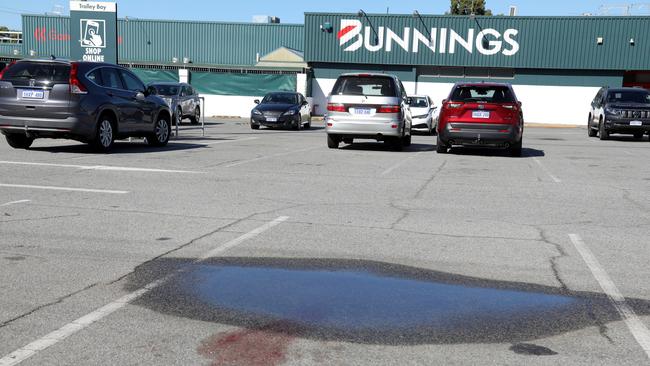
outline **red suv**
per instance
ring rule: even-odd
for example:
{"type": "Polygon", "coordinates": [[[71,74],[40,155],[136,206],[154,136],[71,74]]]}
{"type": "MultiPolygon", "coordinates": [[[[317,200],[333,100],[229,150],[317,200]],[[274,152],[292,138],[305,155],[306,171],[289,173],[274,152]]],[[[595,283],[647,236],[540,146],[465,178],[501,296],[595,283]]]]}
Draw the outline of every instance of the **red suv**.
{"type": "Polygon", "coordinates": [[[454,85],[448,99],[444,100],[442,106],[437,127],[437,153],[447,153],[452,146],[476,146],[499,147],[509,149],[511,156],[521,156],[524,124],[521,103],[517,99],[511,85],[507,84],[487,83],[464,83],[454,85]]]}

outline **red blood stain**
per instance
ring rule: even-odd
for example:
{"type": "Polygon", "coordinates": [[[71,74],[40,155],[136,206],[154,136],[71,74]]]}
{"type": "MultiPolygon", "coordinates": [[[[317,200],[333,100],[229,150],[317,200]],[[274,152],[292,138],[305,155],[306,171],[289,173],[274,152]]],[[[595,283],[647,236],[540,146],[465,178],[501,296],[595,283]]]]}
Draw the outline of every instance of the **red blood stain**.
{"type": "Polygon", "coordinates": [[[221,333],[213,336],[203,341],[197,350],[199,354],[212,360],[212,366],[273,366],[278,365],[286,361],[286,357],[287,351],[290,345],[295,339],[295,337],[285,333],[266,330],[245,330],[247,329],[221,333]]]}

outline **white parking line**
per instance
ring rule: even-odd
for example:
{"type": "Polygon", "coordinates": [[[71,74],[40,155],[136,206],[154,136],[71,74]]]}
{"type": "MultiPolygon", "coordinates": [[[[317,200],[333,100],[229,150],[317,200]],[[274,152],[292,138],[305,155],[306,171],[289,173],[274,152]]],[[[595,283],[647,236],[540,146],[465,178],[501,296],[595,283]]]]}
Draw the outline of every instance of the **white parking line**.
{"type": "Polygon", "coordinates": [[[533,159],[552,180],[556,183],[561,183],[561,180],[552,174],[542,163],[537,157],[534,157],[533,159]]]}
{"type": "Polygon", "coordinates": [[[95,166],[64,164],[45,163],[27,162],[5,161],[0,161],[0,164],[9,165],[37,166],[50,167],[71,168],[83,170],[113,171],[145,172],[158,173],[173,173],[196,174],[202,174],[203,172],[179,170],[158,169],[146,168],[130,167],[108,166],[97,165],[95,166]]]}
{"type": "Polygon", "coordinates": [[[246,141],[255,140],[259,138],[257,137],[250,137],[246,138],[237,139],[227,140],[223,140],[207,143],[202,144],[204,145],[211,145],[227,143],[236,142],[246,141]]]}
{"type": "Polygon", "coordinates": [[[113,190],[92,189],[64,187],[48,186],[25,185],[11,184],[4,184],[0,183],[0,187],[29,189],[48,190],[64,191],[77,192],[96,193],[109,194],[126,194],[130,193],[129,191],[113,190]]]}
{"type": "Polygon", "coordinates": [[[401,160],[401,161],[390,167],[383,172],[382,171],[381,176],[383,176],[387,175],[393,171],[397,169],[408,162],[409,161],[422,154],[426,151],[422,151],[410,156],[409,158],[401,160]]]}
{"type": "Polygon", "coordinates": [[[647,327],[643,324],[634,311],[627,303],[625,298],[611,279],[607,273],[602,267],[597,259],[590,250],[579,235],[570,233],[569,237],[576,248],[591,271],[593,275],[618,312],[621,316],[631,333],[650,359],[650,332],[647,327]]]}
{"type": "MultiPolygon", "coordinates": [[[[141,289],[124,296],[86,315],[81,317],[9,354],[0,359],[0,366],[13,366],[19,364],[38,353],[60,342],[96,322],[121,309],[133,301],[141,297],[157,287],[161,285],[174,275],[180,272],[175,272],[148,284],[141,289]]],[[[217,255],[245,241],[253,238],[287,220],[288,217],[282,216],[259,227],[241,236],[223,244],[205,254],[194,262],[197,263],[217,255]]]]}
{"type": "Polygon", "coordinates": [[[288,152],[269,155],[264,156],[252,159],[235,162],[224,166],[227,168],[229,168],[250,163],[272,158],[277,157],[289,155],[298,153],[303,152],[319,149],[321,147],[313,147],[313,148],[297,150],[288,152]]]}
{"type": "Polygon", "coordinates": [[[0,205],[0,207],[4,207],[13,205],[18,204],[24,203],[31,202],[31,200],[17,200],[19,201],[14,201],[5,203],[0,205]]]}

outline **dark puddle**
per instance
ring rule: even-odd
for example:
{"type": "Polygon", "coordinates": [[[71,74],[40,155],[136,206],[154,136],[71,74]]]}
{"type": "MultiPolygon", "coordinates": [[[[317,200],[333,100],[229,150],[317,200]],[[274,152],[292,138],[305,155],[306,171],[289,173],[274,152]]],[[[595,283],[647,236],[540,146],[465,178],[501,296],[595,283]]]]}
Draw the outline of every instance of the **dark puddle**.
{"type": "Polygon", "coordinates": [[[518,354],[536,356],[550,356],[557,355],[558,353],[546,347],[541,346],[533,344],[520,343],[512,346],[510,350],[518,354]]]}
{"type": "MultiPolygon", "coordinates": [[[[225,258],[194,264],[191,260],[161,261],[139,268],[130,280],[129,290],[136,289],[173,271],[179,271],[175,277],[138,300],[138,304],[166,314],[307,338],[374,344],[418,344],[483,342],[516,344],[591,326],[602,328],[603,324],[621,319],[607,298],[599,294],[567,291],[559,288],[519,283],[492,281],[379,262],[317,259],[225,258]]],[[[629,304],[641,315],[650,314],[650,302],[630,299],[629,304]]]]}

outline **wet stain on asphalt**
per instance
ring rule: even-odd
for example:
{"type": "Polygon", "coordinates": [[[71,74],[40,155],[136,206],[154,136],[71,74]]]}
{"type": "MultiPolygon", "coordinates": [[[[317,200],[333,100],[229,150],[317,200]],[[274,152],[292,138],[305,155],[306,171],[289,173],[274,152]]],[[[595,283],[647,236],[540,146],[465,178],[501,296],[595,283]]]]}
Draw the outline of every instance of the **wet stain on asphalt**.
{"type": "Polygon", "coordinates": [[[295,338],[282,330],[282,325],[278,323],[269,326],[263,329],[244,329],[221,333],[207,339],[203,341],[197,350],[198,353],[211,360],[213,366],[229,365],[230,366],[272,366],[281,364],[285,362],[288,348],[295,338]]]}
{"type": "Polygon", "coordinates": [[[511,347],[510,346],[510,350],[518,354],[526,355],[539,356],[548,356],[557,355],[558,353],[546,347],[541,346],[533,344],[519,343],[521,344],[516,344],[511,347]]]}
{"type": "MultiPolygon", "coordinates": [[[[350,260],[321,259],[237,258],[220,258],[198,264],[183,259],[154,262],[138,269],[130,279],[129,290],[133,290],[177,270],[175,276],[140,299],[135,303],[165,314],[240,327],[249,330],[291,337],[373,344],[400,345],[466,343],[506,343],[517,344],[588,327],[598,327],[621,318],[604,295],[530,284],[493,281],[386,263],[350,260]]],[[[641,315],[650,314],[650,301],[628,299],[629,304],[641,315]]]]}

